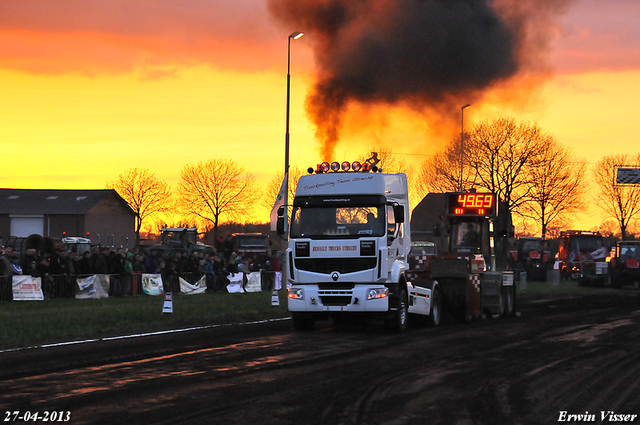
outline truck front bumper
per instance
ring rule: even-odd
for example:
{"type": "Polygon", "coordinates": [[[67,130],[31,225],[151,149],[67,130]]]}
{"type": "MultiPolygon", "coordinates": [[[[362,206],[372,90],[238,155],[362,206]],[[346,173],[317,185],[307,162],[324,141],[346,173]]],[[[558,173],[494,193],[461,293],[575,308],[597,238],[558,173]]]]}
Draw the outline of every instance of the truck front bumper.
{"type": "Polygon", "coordinates": [[[390,290],[383,285],[371,284],[357,284],[350,288],[341,288],[321,289],[316,285],[293,285],[288,292],[288,311],[295,312],[330,313],[354,312],[389,312],[390,300],[390,290]]]}

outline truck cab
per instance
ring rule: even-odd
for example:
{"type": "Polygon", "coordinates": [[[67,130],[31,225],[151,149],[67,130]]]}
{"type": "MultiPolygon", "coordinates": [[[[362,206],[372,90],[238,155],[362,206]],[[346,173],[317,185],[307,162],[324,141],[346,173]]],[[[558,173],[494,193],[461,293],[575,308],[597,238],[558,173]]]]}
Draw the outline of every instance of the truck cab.
{"type": "MultiPolygon", "coordinates": [[[[311,329],[315,320],[331,318],[341,319],[355,315],[376,315],[385,318],[390,326],[401,332],[405,328],[408,313],[423,312],[428,310],[426,289],[414,290],[423,298],[409,305],[409,287],[405,276],[408,256],[411,248],[408,194],[406,175],[344,171],[337,162],[333,164],[333,172],[320,171],[301,177],[297,186],[290,223],[287,254],[289,280],[288,305],[296,329],[311,329]]],[[[327,170],[328,164],[316,170],[327,170]]],[[[352,167],[359,170],[357,162],[352,167]]]]}
{"type": "Polygon", "coordinates": [[[615,248],[613,257],[610,262],[612,277],[612,285],[619,288],[625,284],[635,284],[636,280],[640,282],[640,241],[636,240],[618,241],[615,248]]]}
{"type": "Polygon", "coordinates": [[[606,260],[608,251],[604,245],[602,235],[596,231],[566,230],[561,232],[559,248],[557,256],[557,267],[560,271],[561,277],[578,281],[579,284],[601,283],[610,284],[609,264],[606,260]]]}

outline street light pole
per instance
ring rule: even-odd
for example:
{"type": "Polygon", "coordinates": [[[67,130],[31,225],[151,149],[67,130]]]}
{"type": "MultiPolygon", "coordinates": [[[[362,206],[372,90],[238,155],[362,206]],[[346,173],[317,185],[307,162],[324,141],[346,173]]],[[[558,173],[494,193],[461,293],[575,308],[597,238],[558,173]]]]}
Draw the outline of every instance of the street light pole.
{"type": "Polygon", "coordinates": [[[461,107],[461,127],[460,158],[460,192],[463,192],[463,169],[464,147],[464,109],[468,108],[471,104],[467,104],[461,107]]]}
{"type": "MultiPolygon", "coordinates": [[[[289,176],[288,177],[289,165],[289,128],[290,106],[290,79],[291,57],[291,39],[296,40],[305,35],[301,32],[294,32],[288,36],[287,69],[287,83],[286,106],[286,121],[285,144],[285,149],[284,186],[285,190],[283,199],[284,205],[284,230],[286,237],[287,242],[288,240],[289,229],[288,208],[289,176]]],[[[282,259],[282,268],[281,268],[283,280],[286,288],[287,276],[287,268],[286,247],[282,259]]]]}

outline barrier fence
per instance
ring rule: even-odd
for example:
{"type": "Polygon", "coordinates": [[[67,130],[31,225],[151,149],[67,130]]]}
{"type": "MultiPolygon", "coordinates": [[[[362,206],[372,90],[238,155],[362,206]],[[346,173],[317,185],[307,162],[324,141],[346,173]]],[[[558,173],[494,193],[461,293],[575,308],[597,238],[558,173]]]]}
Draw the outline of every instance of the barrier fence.
{"type": "MultiPolygon", "coordinates": [[[[264,271],[257,272],[236,274],[236,278],[230,280],[225,273],[212,274],[186,273],[160,274],[164,293],[169,292],[176,294],[183,292],[181,288],[180,279],[192,285],[198,284],[204,276],[206,286],[206,292],[220,292],[225,291],[233,292],[227,287],[234,282],[244,288],[251,280],[252,275],[259,274],[259,290],[272,290],[275,286],[280,272],[264,271]]],[[[49,275],[40,277],[40,283],[44,299],[75,298],[77,294],[82,292],[78,282],[95,275],[81,274],[83,275],[49,275]]],[[[135,273],[130,275],[109,274],[105,280],[108,282],[108,297],[144,295],[143,282],[143,273],[135,273]]],[[[13,276],[0,276],[0,301],[12,301],[14,297],[13,289],[14,284],[13,276]]]]}

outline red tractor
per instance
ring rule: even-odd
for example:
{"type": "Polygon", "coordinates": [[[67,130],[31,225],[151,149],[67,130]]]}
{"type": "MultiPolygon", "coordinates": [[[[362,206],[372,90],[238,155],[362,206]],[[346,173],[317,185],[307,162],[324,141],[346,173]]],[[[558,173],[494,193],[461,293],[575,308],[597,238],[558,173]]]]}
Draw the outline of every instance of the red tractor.
{"type": "Polygon", "coordinates": [[[516,272],[524,270],[527,274],[527,279],[534,281],[546,281],[550,252],[543,249],[543,239],[535,237],[522,237],[518,239],[516,250],[510,251],[510,266],[516,272]]]}
{"type": "Polygon", "coordinates": [[[573,279],[582,285],[597,283],[608,285],[610,281],[609,264],[606,260],[608,253],[608,249],[604,246],[602,235],[596,231],[567,230],[561,232],[559,250],[557,256],[561,277],[567,279],[573,279]]]}
{"type": "Polygon", "coordinates": [[[636,280],[640,282],[640,241],[617,241],[614,255],[610,262],[612,278],[611,282],[614,287],[620,287],[626,284],[635,284],[636,280]]]}

